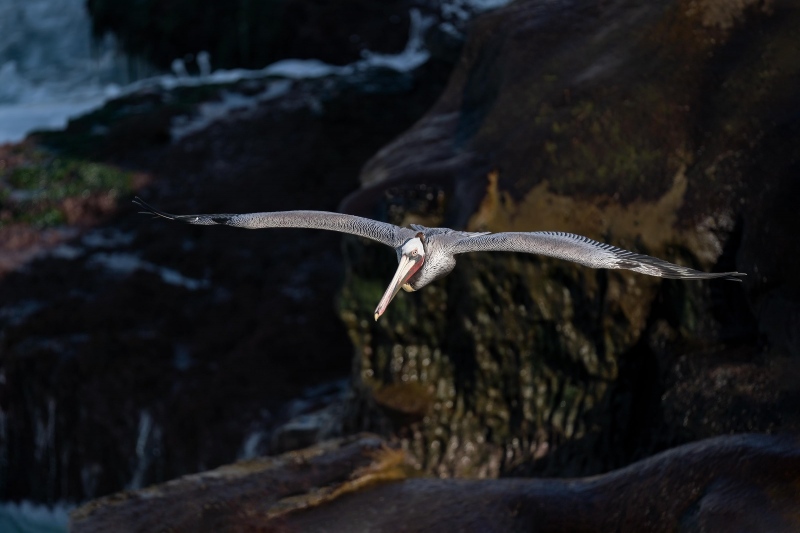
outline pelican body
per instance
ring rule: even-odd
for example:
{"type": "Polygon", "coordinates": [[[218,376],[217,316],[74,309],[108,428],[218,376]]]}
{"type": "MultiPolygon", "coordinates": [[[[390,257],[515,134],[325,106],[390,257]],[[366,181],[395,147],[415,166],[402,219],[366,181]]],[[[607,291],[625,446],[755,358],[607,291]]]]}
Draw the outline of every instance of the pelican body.
{"type": "Polygon", "coordinates": [[[236,214],[174,215],[157,210],[137,197],[133,201],[147,213],[172,220],[199,225],[223,225],[251,229],[274,228],[299,228],[320,229],[352,234],[382,243],[395,249],[398,261],[398,269],[375,310],[374,317],[377,321],[401,288],[408,292],[416,291],[451,272],[455,266],[457,254],[481,251],[501,251],[539,254],[575,262],[591,268],[624,269],[658,277],[676,279],[723,279],[738,281],[746,274],[737,272],[708,273],[675,264],[653,257],[632,252],[571,233],[543,231],[535,232],[467,232],[444,228],[430,228],[413,224],[408,228],[357,216],[321,211],[291,211],[236,214]]]}

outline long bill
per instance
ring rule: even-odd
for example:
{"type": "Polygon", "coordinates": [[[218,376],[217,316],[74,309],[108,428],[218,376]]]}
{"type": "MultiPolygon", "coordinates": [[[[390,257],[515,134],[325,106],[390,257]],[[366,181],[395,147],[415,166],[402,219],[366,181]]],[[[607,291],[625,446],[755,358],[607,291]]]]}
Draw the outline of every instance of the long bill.
{"type": "Polygon", "coordinates": [[[385,311],[391,301],[399,291],[419,269],[422,263],[422,258],[412,259],[405,255],[402,255],[397,270],[392,280],[387,288],[376,309],[374,316],[376,321],[385,311]]]}

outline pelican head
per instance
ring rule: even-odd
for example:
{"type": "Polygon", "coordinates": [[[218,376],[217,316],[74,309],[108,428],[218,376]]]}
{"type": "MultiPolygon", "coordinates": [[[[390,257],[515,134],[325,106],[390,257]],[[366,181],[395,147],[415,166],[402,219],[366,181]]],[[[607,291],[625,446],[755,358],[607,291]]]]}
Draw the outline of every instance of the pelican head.
{"type": "Polygon", "coordinates": [[[416,236],[408,240],[401,246],[400,251],[399,264],[394,277],[387,288],[376,309],[374,316],[376,321],[385,311],[391,301],[401,288],[409,292],[414,290],[409,283],[409,280],[417,273],[424,263],[425,257],[425,246],[424,248],[425,237],[423,233],[419,232],[416,236]]]}

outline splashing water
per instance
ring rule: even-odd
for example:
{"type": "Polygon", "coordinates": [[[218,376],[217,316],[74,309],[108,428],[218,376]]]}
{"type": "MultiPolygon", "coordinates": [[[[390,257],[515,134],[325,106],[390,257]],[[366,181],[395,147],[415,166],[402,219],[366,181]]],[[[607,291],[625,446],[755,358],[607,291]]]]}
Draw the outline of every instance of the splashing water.
{"type": "Polygon", "coordinates": [[[52,508],[26,501],[18,503],[0,503],[0,531],[7,533],[66,533],[68,529],[69,511],[75,506],[64,504],[58,504],[52,508]]]}
{"type": "Polygon", "coordinates": [[[0,143],[18,141],[34,128],[62,128],[69,117],[75,116],[95,107],[120,93],[120,88],[136,78],[153,73],[143,65],[129,59],[119,52],[114,39],[110,36],[98,41],[92,38],[91,20],[85,6],[85,0],[0,0],[0,143]]]}
{"type": "MultiPolygon", "coordinates": [[[[406,48],[398,54],[390,55],[365,52],[362,59],[350,65],[338,67],[315,60],[284,59],[257,71],[241,69],[212,71],[210,57],[206,52],[198,51],[197,58],[200,76],[189,76],[181,60],[174,61],[172,73],[157,76],[154,68],[121,52],[113,36],[108,35],[98,41],[92,36],[91,21],[84,0],[0,0],[0,144],[20,141],[31,131],[38,129],[59,129],[65,127],[68,120],[102,106],[108,100],[150,86],[166,88],[211,83],[229,83],[243,79],[275,76],[290,79],[301,79],[335,75],[348,75],[365,68],[381,66],[401,71],[413,70],[426,62],[430,56],[424,46],[423,35],[432,23],[432,19],[422,16],[416,9],[411,11],[411,30],[406,48]]],[[[444,0],[437,5],[444,20],[469,18],[473,14],[502,6],[510,0],[444,0]]]]}

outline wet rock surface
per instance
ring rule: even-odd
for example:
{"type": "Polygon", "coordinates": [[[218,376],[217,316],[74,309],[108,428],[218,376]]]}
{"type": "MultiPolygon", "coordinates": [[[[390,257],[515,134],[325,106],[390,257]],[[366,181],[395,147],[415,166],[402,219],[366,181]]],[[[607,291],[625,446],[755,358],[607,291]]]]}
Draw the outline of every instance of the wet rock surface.
{"type": "Polygon", "coordinates": [[[271,458],[260,458],[240,462],[135,492],[125,492],[94,501],[74,511],[71,531],[141,531],[166,529],[176,531],[223,531],[268,530],[281,526],[287,516],[310,506],[319,505],[372,484],[404,478],[403,452],[390,449],[378,436],[361,435],[350,438],[329,441],[314,447],[271,458]]]}
{"type": "Polygon", "coordinates": [[[370,435],[330,442],[316,447],[272,458],[242,462],[133,493],[123,493],[92,502],[72,513],[72,532],[143,531],[160,528],[176,531],[516,531],[570,532],[608,530],[627,532],[706,531],[791,532],[800,527],[798,485],[800,481],[800,449],[796,438],[748,434],[715,438],[679,447],[599,477],[565,480],[532,479],[454,480],[409,477],[403,465],[406,455],[370,435]]]}

